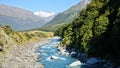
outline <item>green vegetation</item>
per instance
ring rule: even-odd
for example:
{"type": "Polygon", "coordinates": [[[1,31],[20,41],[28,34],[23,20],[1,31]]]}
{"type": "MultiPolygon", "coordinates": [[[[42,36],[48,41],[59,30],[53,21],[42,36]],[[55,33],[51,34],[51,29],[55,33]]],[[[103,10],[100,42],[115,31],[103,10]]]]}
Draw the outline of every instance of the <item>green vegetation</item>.
{"type": "Polygon", "coordinates": [[[8,47],[12,45],[19,44],[17,45],[23,44],[27,42],[33,42],[37,41],[42,38],[46,38],[54,36],[53,35],[53,33],[51,32],[38,31],[38,30],[31,31],[17,32],[12,30],[10,26],[1,26],[0,29],[0,50],[4,50],[4,51],[8,49],[6,48],[10,48],[8,47]]]}
{"type": "Polygon", "coordinates": [[[79,12],[88,5],[91,1],[92,0],[82,0],[81,2],[75,5],[63,12],[58,14],[58,15],[54,17],[51,21],[40,28],[40,30],[51,31],[55,32],[62,24],[64,24],[68,23],[72,21],[79,16],[79,12]]]}
{"type": "Polygon", "coordinates": [[[99,57],[108,59],[112,59],[115,62],[119,64],[120,64],[120,51],[119,53],[120,45],[120,0],[93,0],[91,4],[89,4],[87,8],[83,10],[82,11],[79,15],[79,17],[72,22],[73,23],[67,24],[59,28],[54,34],[62,37],[62,46],[72,48],[74,48],[82,52],[86,52],[91,57],[99,57]]]}
{"type": "MultiPolygon", "coordinates": [[[[38,28],[37,30],[47,31],[50,32],[48,31],[54,32],[61,26],[62,26],[66,23],[60,23],[62,24],[57,24],[53,25],[45,26],[41,28],[38,28]]],[[[35,30],[36,30],[37,29],[35,29],[35,30]]]]}

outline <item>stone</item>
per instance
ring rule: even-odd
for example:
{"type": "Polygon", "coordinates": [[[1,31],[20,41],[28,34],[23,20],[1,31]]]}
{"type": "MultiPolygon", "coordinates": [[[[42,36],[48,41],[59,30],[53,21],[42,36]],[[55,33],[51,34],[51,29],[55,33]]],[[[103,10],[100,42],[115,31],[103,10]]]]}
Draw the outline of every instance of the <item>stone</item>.
{"type": "Polygon", "coordinates": [[[53,60],[60,59],[56,56],[51,56],[50,59],[55,59],[53,60]]]}
{"type": "Polygon", "coordinates": [[[100,61],[96,58],[92,58],[88,59],[86,63],[91,64],[95,64],[99,62],[100,61]]]}
{"type": "Polygon", "coordinates": [[[73,51],[69,54],[73,57],[76,57],[77,55],[75,51],[73,51]]]}
{"type": "Polygon", "coordinates": [[[111,63],[113,62],[107,61],[104,65],[105,68],[115,68],[113,64],[111,63]]]}
{"type": "Polygon", "coordinates": [[[71,67],[77,66],[82,64],[81,63],[80,61],[76,61],[72,63],[68,66],[71,67]]]}

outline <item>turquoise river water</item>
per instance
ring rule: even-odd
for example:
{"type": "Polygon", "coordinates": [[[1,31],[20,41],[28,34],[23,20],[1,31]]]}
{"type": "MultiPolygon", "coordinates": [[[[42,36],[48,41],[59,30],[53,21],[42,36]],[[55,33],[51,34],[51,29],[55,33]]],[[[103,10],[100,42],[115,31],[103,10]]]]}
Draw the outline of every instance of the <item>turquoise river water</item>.
{"type": "Polygon", "coordinates": [[[39,59],[40,57],[40,62],[43,63],[44,67],[44,68],[104,68],[100,65],[93,65],[81,64],[80,66],[70,67],[69,67],[69,63],[70,65],[71,63],[76,61],[77,59],[72,58],[72,57],[59,54],[59,52],[56,47],[59,43],[60,43],[61,39],[57,37],[53,38],[48,39],[49,43],[47,43],[37,48],[35,52],[38,53],[40,53],[39,59]],[[53,56],[57,59],[52,60],[54,59],[51,59],[51,56],[53,56]]]}

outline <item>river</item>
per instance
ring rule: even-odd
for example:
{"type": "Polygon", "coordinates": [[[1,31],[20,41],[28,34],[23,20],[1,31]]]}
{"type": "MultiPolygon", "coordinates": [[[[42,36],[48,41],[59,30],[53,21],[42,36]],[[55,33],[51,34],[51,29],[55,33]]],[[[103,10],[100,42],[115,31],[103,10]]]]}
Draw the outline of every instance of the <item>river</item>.
{"type": "MultiPolygon", "coordinates": [[[[48,39],[49,43],[47,43],[37,48],[35,52],[38,53],[40,53],[39,60],[40,62],[44,64],[44,68],[71,68],[67,65],[71,64],[71,63],[76,61],[77,59],[72,58],[72,57],[59,54],[59,52],[56,47],[59,43],[60,43],[61,39],[57,37],[53,38],[48,39]]],[[[99,65],[90,65],[82,64],[82,65],[74,67],[70,67],[73,68],[103,68],[99,65]]]]}

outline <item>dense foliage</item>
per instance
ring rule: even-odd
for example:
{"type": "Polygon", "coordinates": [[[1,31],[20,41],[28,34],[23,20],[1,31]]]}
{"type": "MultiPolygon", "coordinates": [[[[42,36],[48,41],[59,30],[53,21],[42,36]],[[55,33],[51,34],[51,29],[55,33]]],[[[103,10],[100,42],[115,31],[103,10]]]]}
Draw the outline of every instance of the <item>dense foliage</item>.
{"type": "Polygon", "coordinates": [[[58,35],[62,37],[62,43],[64,47],[74,48],[81,51],[81,52],[85,52],[88,53],[89,56],[99,57],[109,59],[114,59],[112,60],[120,64],[120,51],[119,53],[120,45],[120,0],[93,0],[91,4],[89,4],[87,8],[83,10],[82,11],[77,19],[75,19],[72,23],[68,24],[65,25],[58,29],[55,33],[55,35],[58,35]]]}

